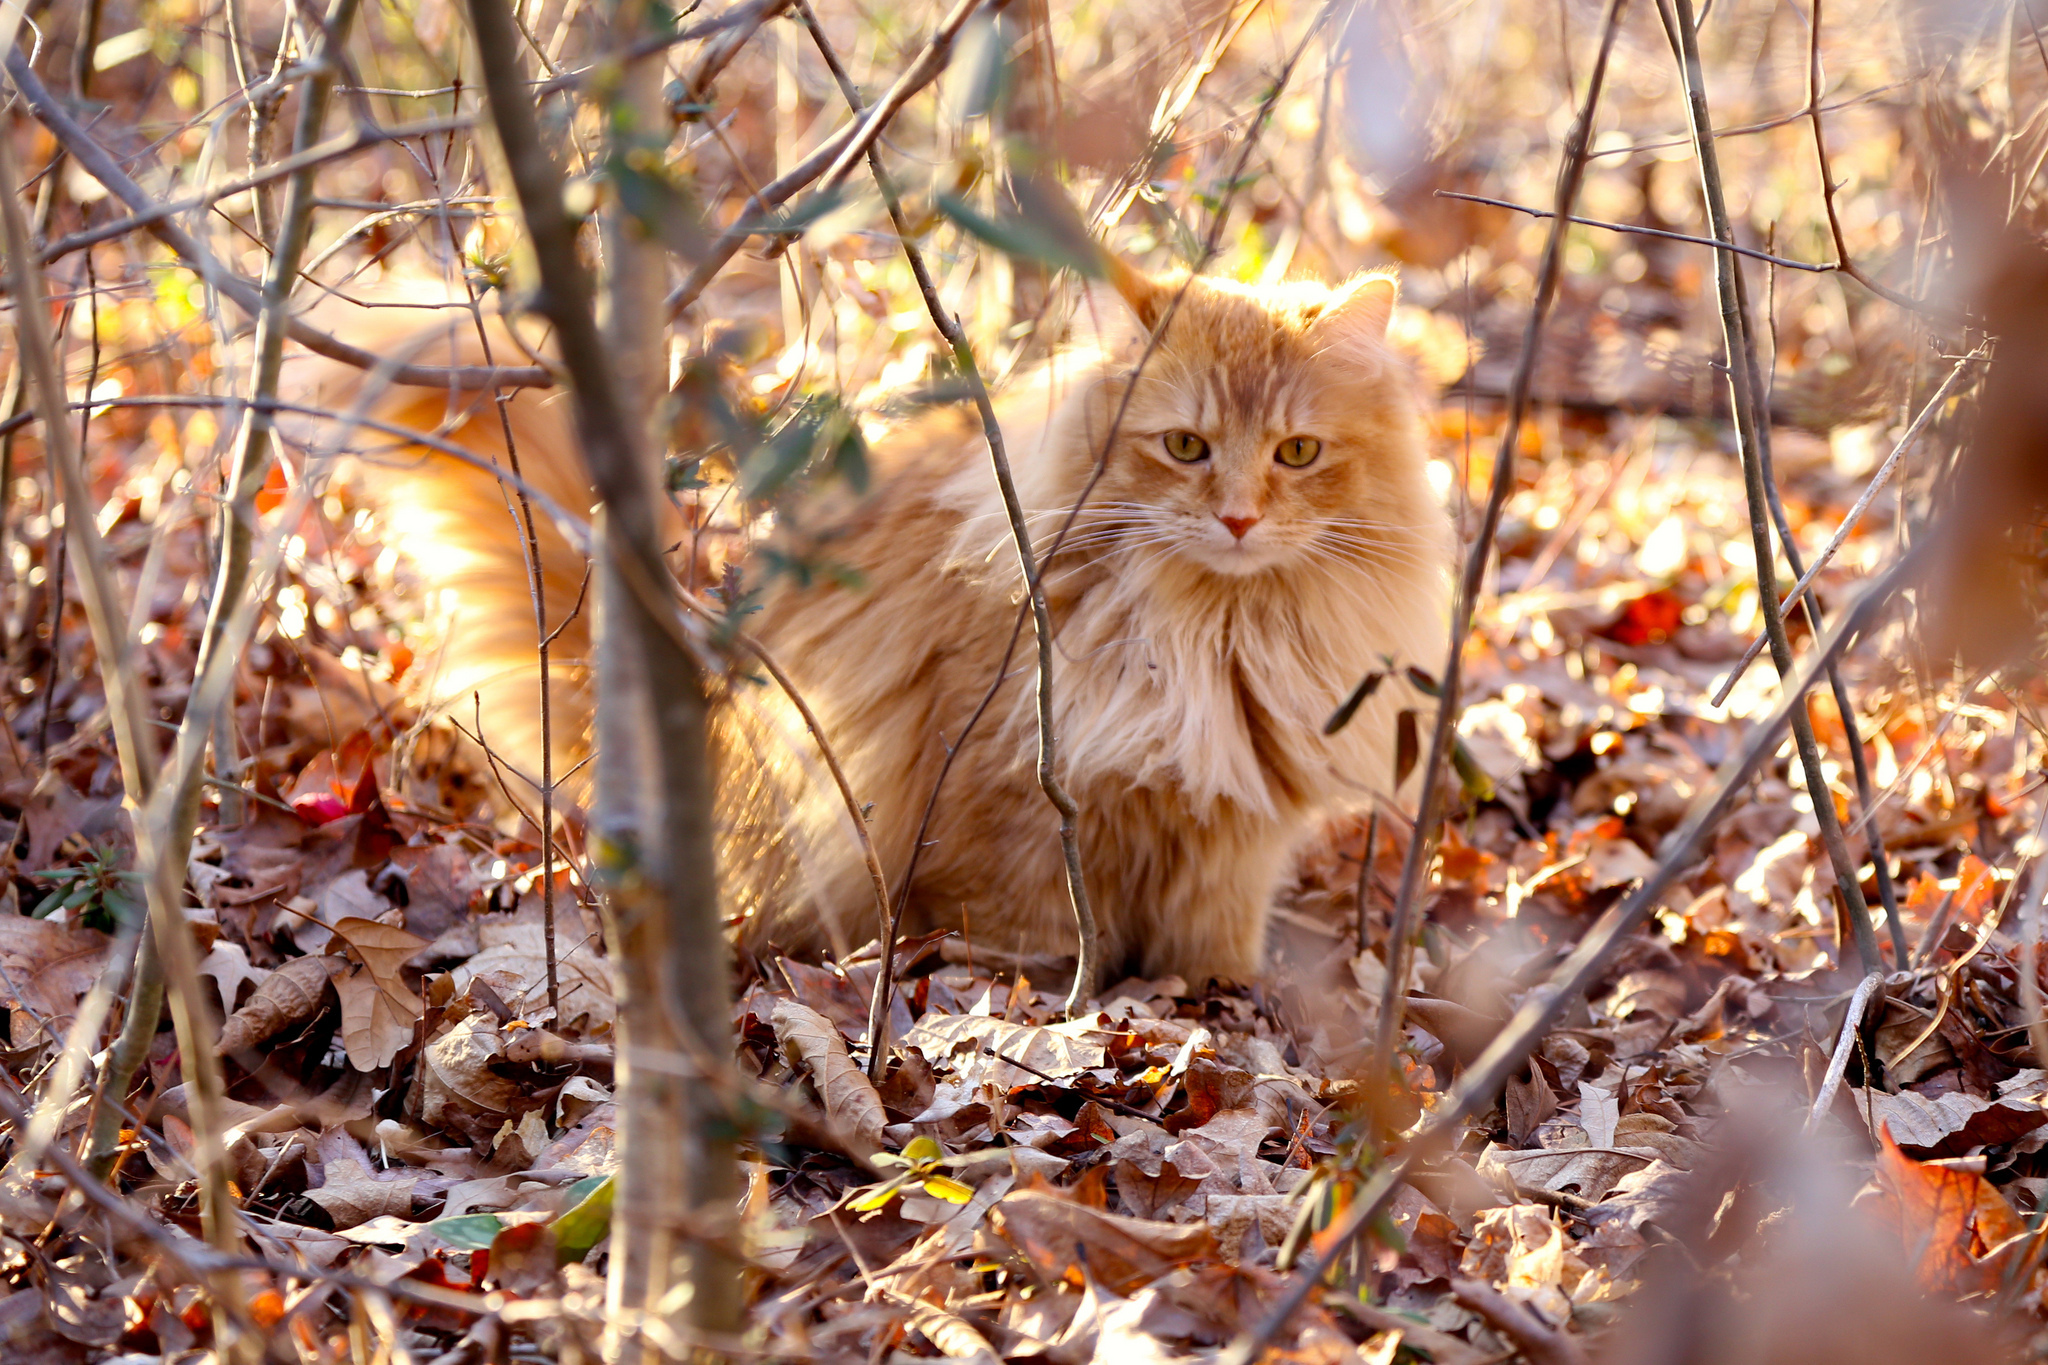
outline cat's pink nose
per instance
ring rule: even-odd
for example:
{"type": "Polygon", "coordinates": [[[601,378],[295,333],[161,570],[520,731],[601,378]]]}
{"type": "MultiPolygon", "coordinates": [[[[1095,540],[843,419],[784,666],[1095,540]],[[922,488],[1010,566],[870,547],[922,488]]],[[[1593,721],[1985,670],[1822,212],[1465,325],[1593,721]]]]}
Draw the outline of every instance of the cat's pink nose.
{"type": "Polygon", "coordinates": [[[1231,533],[1234,538],[1241,540],[1260,519],[1257,515],[1243,516],[1225,515],[1219,514],[1218,519],[1231,533]]]}

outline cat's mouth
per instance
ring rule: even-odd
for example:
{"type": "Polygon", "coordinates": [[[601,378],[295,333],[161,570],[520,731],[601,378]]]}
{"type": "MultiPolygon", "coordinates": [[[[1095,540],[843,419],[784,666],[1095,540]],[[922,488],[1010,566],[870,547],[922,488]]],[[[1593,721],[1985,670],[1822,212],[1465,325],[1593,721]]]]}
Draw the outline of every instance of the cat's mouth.
{"type": "Polygon", "coordinates": [[[1233,577],[1249,576],[1275,568],[1290,558],[1286,545],[1256,529],[1241,538],[1229,534],[1196,536],[1187,548],[1188,553],[1204,567],[1222,576],[1233,577]]]}

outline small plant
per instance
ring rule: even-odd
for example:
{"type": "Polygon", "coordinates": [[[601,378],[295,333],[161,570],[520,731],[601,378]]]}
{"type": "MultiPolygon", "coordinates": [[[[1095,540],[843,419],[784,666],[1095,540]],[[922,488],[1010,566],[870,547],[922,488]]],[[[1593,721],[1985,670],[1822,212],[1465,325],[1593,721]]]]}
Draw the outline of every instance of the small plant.
{"type": "Polygon", "coordinates": [[[74,924],[111,933],[117,926],[138,922],[144,910],[138,885],[142,874],[121,868],[121,852],[110,845],[95,849],[83,863],[70,867],[48,869],[30,874],[55,886],[30,912],[32,918],[46,918],[59,909],[72,911],[74,924]]]}

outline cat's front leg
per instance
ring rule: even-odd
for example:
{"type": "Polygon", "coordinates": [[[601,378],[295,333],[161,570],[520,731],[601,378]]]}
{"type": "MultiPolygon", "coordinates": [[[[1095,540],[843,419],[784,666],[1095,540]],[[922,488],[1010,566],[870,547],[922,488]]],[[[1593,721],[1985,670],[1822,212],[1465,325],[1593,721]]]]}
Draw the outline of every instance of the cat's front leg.
{"type": "Polygon", "coordinates": [[[1142,898],[1142,928],[1134,945],[1146,976],[1177,975],[1196,988],[1212,977],[1246,983],[1258,979],[1265,969],[1268,917],[1276,885],[1291,856],[1291,838],[1246,837],[1247,831],[1219,831],[1212,828],[1184,834],[1165,877],[1142,898]]]}

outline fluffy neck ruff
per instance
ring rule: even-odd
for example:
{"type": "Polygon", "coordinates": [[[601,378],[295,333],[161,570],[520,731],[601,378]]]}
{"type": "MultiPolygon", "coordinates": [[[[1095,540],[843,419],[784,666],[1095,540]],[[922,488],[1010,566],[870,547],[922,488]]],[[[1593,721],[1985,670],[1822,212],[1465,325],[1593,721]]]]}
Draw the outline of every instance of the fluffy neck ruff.
{"type": "MultiPolygon", "coordinates": [[[[1056,631],[1054,698],[1061,767],[1067,779],[1084,786],[1140,787],[1178,794],[1196,821],[1232,816],[1287,820],[1311,809],[1361,805],[1375,794],[1390,795],[1394,716],[1416,696],[1398,677],[1389,680],[1342,733],[1326,738],[1323,723],[1366,673],[1392,664],[1440,668],[1449,529],[1425,476],[1426,460],[1412,422],[1389,439],[1399,458],[1386,461],[1368,533],[1335,532],[1286,562],[1251,574],[1219,574],[1139,528],[1120,533],[1087,505],[1043,574],[1056,631]]],[[[1044,421],[1044,395],[1016,403],[1004,427],[1042,558],[1085,486],[1092,461],[1083,410],[1095,385],[1083,384],[1044,421]]],[[[993,482],[981,461],[965,461],[946,498],[964,514],[951,563],[1009,605],[1018,603],[1022,587],[1014,549],[989,529],[1006,525],[993,482]]],[[[1017,688],[1004,721],[1022,763],[1035,752],[1035,688],[1017,688]]],[[[1093,378],[1101,382],[1112,370],[1098,359],[1093,378]]]]}

